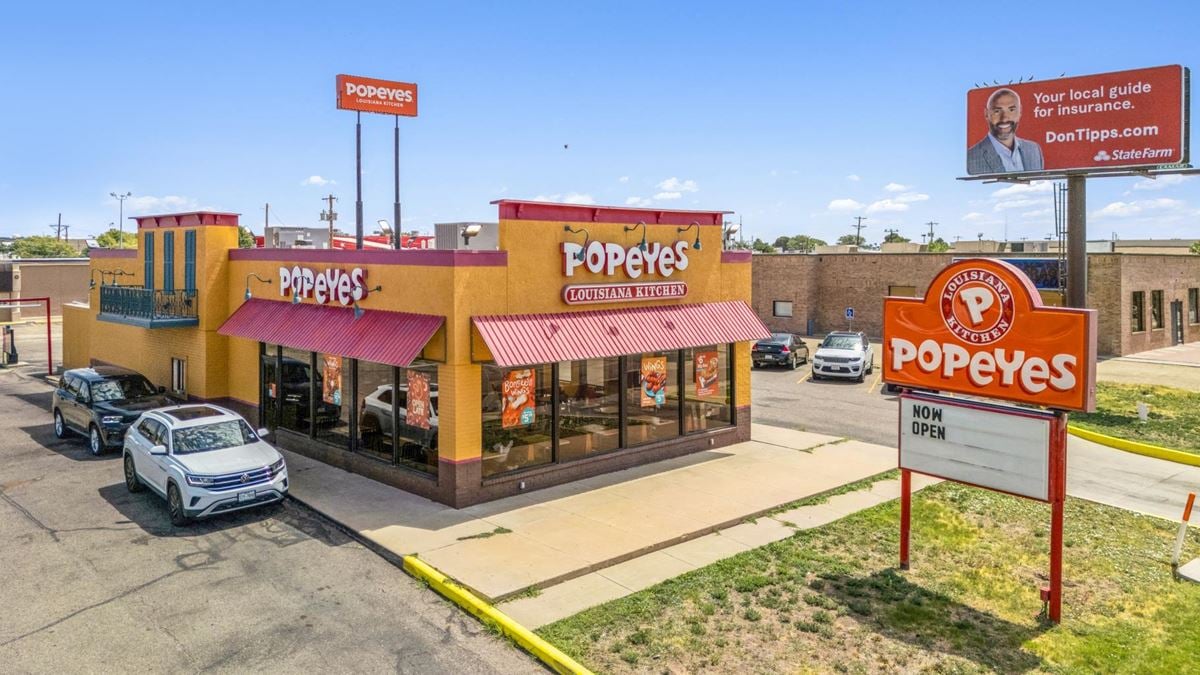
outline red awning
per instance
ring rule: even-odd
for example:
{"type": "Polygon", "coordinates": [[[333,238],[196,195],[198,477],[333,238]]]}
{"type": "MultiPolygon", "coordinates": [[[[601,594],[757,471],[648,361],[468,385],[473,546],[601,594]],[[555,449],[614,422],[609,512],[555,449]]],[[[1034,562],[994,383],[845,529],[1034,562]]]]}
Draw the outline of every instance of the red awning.
{"type": "Polygon", "coordinates": [[[378,363],[403,367],[409,366],[445,320],[439,316],[366,309],[357,320],[352,308],[256,299],[250,299],[240,306],[218,329],[219,334],[276,344],[301,350],[333,354],[378,363]]]}
{"type": "Polygon", "coordinates": [[[474,324],[498,364],[505,367],[615,356],[653,351],[682,349],[724,343],[757,340],[769,337],[770,333],[751,308],[740,300],[707,304],[645,307],[547,314],[505,315],[473,317],[474,324]]]}

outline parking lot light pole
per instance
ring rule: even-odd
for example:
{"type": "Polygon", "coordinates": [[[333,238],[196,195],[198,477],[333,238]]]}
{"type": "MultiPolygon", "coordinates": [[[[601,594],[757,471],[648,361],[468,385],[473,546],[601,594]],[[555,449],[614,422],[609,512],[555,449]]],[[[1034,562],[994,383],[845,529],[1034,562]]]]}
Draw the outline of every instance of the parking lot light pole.
{"type": "Polygon", "coordinates": [[[132,195],[128,190],[126,193],[120,195],[114,192],[110,192],[111,196],[119,201],[119,218],[118,225],[119,235],[118,248],[124,248],[123,229],[123,202],[132,195]]]}

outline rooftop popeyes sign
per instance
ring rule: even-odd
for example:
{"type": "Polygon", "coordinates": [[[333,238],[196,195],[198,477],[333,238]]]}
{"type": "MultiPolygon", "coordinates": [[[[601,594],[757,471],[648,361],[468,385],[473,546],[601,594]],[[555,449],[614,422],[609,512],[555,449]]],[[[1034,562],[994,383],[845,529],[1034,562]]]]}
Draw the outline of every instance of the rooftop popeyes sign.
{"type": "Polygon", "coordinates": [[[1094,410],[1096,353],[1096,310],[1043,307],[1036,288],[1026,275],[1013,265],[997,259],[967,259],[947,266],[931,283],[925,299],[890,297],[884,301],[884,381],[899,386],[963,393],[1066,410],[1089,411],[1094,410]]]}

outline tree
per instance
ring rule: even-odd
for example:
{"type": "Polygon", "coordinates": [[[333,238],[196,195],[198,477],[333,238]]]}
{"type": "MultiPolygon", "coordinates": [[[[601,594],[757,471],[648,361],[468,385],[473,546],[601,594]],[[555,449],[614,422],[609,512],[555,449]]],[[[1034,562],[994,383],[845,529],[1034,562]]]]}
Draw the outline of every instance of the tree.
{"type": "Polygon", "coordinates": [[[837,242],[838,245],[851,245],[865,247],[866,243],[865,238],[858,235],[848,234],[840,237],[837,242]]]}
{"type": "Polygon", "coordinates": [[[950,244],[940,237],[939,237],[927,246],[927,251],[933,253],[940,253],[949,251],[951,247],[950,244]]]}
{"type": "Polygon", "coordinates": [[[785,251],[788,249],[790,238],[786,236],[780,236],[774,241],[773,246],[774,248],[785,251]]]}
{"type": "Polygon", "coordinates": [[[133,232],[123,232],[115,228],[112,228],[103,233],[96,238],[98,246],[102,248],[135,248],[137,245],[137,235],[133,232]]]}
{"type": "Polygon", "coordinates": [[[753,251],[761,253],[775,253],[776,248],[756,237],[751,245],[753,251]]]}
{"type": "Polygon", "coordinates": [[[60,258],[79,257],[79,252],[67,242],[48,235],[36,235],[16,239],[9,248],[9,253],[16,258],[60,258]]]}
{"type": "Polygon", "coordinates": [[[238,244],[239,248],[256,248],[256,241],[254,236],[248,228],[238,225],[238,244]]]}
{"type": "Polygon", "coordinates": [[[1200,241],[1195,241],[1190,247],[1190,252],[1194,254],[1200,254],[1200,241]]]}
{"type": "Polygon", "coordinates": [[[805,235],[797,235],[788,239],[786,250],[810,252],[818,246],[822,246],[827,245],[825,241],[805,235]]]}
{"type": "Polygon", "coordinates": [[[886,235],[883,241],[885,243],[906,243],[911,240],[903,236],[896,232],[889,231],[886,235]]]}

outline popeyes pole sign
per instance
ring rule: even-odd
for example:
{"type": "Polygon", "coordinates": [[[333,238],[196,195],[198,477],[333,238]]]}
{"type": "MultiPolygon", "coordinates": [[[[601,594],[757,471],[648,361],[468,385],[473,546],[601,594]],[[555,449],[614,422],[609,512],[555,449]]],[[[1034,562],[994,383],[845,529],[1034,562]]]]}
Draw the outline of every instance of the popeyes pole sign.
{"type": "Polygon", "coordinates": [[[948,391],[1042,406],[1058,410],[1093,411],[1095,406],[1096,310],[1043,307],[1036,289],[1024,272],[1000,259],[967,259],[946,267],[932,282],[924,299],[889,297],[884,301],[884,381],[904,387],[948,391]]]}
{"type": "Polygon", "coordinates": [[[353,111],[417,117],[417,84],[382,80],[351,75],[341,74],[336,77],[337,95],[337,108],[353,111]]]}
{"type": "Polygon", "coordinates": [[[1040,406],[1045,410],[905,391],[900,397],[898,465],[901,470],[900,567],[908,569],[911,513],[911,474],[915,472],[1045,502],[1051,506],[1049,584],[1040,590],[1048,619],[1056,623],[1061,619],[1063,526],[1066,479],[1067,410],[1090,411],[1095,408],[1096,310],[1044,307],[1033,283],[1017,267],[998,259],[969,259],[950,264],[933,279],[924,299],[889,297],[884,300],[883,381],[906,388],[959,393],[1040,406]]]}
{"type": "Polygon", "coordinates": [[[567,305],[646,301],[681,298],[687,296],[688,288],[686,282],[665,280],[678,270],[686,270],[689,264],[688,254],[689,244],[685,241],[679,241],[670,246],[654,242],[648,243],[644,250],[638,245],[627,247],[611,242],[591,241],[585,245],[565,241],[561,248],[564,277],[572,278],[581,269],[603,277],[622,277],[635,280],[645,277],[662,277],[658,280],[637,281],[630,283],[575,284],[564,286],[562,293],[563,300],[567,305]]]}

